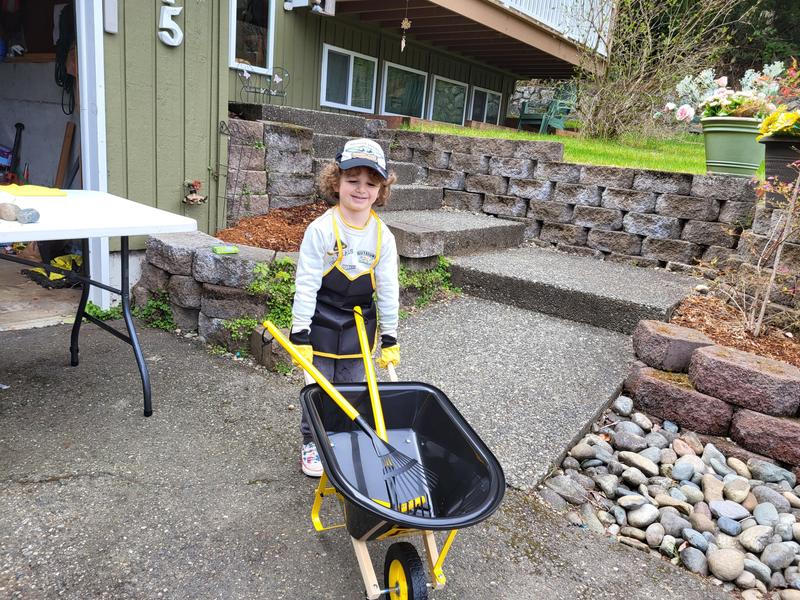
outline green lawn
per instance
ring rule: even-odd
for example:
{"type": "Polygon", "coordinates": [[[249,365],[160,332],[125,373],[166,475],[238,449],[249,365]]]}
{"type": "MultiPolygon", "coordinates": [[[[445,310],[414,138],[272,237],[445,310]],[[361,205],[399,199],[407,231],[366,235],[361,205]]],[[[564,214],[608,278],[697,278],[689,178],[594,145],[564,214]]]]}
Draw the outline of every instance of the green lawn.
{"type": "Polygon", "coordinates": [[[667,139],[627,137],[616,141],[598,140],[575,137],[548,135],[512,131],[500,129],[494,130],[473,129],[455,126],[422,124],[409,127],[411,131],[421,131],[477,137],[554,141],[564,144],[564,158],[566,162],[626,167],[698,174],[705,174],[706,170],[703,140],[702,136],[685,133],[667,139]]]}

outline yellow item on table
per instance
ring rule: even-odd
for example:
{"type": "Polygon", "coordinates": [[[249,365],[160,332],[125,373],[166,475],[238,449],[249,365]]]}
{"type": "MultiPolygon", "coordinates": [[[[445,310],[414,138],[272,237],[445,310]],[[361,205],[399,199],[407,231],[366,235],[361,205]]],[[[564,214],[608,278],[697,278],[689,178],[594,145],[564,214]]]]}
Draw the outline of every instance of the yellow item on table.
{"type": "Polygon", "coordinates": [[[66,191],[61,189],[35,185],[28,185],[9,184],[5,185],[0,185],[0,191],[5,192],[17,197],[38,196],[65,196],[67,195],[66,191]]]}
{"type": "Polygon", "coordinates": [[[386,369],[390,363],[396,366],[400,364],[400,349],[399,345],[393,345],[393,346],[382,348],[380,357],[377,359],[377,363],[380,368],[386,369]]]}

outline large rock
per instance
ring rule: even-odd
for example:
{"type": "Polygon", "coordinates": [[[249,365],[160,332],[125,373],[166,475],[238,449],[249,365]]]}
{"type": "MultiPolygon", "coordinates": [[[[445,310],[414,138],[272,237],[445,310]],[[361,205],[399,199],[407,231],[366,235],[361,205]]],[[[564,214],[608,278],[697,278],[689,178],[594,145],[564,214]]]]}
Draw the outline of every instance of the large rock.
{"type": "Polygon", "coordinates": [[[637,358],[651,367],[664,371],[685,372],[688,368],[692,353],[698,348],[713,345],[712,341],[702,333],[697,330],[655,320],[644,320],[639,322],[633,334],[633,347],[637,358]]]}
{"type": "Polygon", "coordinates": [[[723,549],[721,550],[712,550],[708,555],[708,563],[709,569],[714,576],[723,581],[733,581],[744,571],[744,556],[741,552],[731,549],[723,549]]]}
{"type": "Polygon", "coordinates": [[[171,274],[184,275],[192,275],[194,257],[197,250],[205,249],[210,252],[211,246],[223,243],[218,239],[201,232],[189,232],[187,233],[175,233],[159,234],[150,236],[146,244],[147,248],[146,256],[149,263],[171,274]]]}
{"type": "Polygon", "coordinates": [[[630,233],[661,239],[678,238],[681,230],[681,224],[679,219],[675,218],[652,214],[644,214],[631,212],[626,215],[623,221],[623,226],[624,230],[630,233]]]}
{"type": "Polygon", "coordinates": [[[268,299],[264,296],[247,294],[246,290],[210,284],[204,284],[202,289],[201,310],[206,317],[231,320],[244,317],[261,318],[266,314],[266,303],[268,299]]]}
{"type": "Polygon", "coordinates": [[[727,433],[733,411],[731,406],[715,397],[703,394],[691,388],[687,381],[675,383],[675,377],[670,374],[650,368],[643,368],[638,371],[636,381],[625,384],[634,386],[633,395],[637,407],[644,412],[676,423],[684,427],[698,432],[718,435],[727,433]]]}
{"type": "Polygon", "coordinates": [[[732,420],[730,436],[737,443],[752,451],[795,465],[800,465],[800,419],[767,415],[749,410],[744,409],[736,411],[732,420]]]}
{"type": "Polygon", "coordinates": [[[180,307],[191,309],[200,309],[202,285],[197,282],[190,276],[178,275],[173,275],[170,279],[167,287],[167,291],[171,302],[180,307]]]}
{"type": "Polygon", "coordinates": [[[712,346],[699,349],[693,354],[689,369],[689,376],[696,389],[701,392],[733,404],[761,412],[778,416],[794,416],[800,407],[800,369],[789,364],[722,346],[712,346]]]}
{"type": "Polygon", "coordinates": [[[275,251],[247,246],[240,246],[240,253],[231,255],[222,255],[214,254],[210,249],[198,250],[195,255],[193,270],[193,275],[196,280],[201,282],[236,288],[247,288],[253,281],[255,276],[254,271],[257,264],[262,263],[270,264],[275,257],[275,251]]]}

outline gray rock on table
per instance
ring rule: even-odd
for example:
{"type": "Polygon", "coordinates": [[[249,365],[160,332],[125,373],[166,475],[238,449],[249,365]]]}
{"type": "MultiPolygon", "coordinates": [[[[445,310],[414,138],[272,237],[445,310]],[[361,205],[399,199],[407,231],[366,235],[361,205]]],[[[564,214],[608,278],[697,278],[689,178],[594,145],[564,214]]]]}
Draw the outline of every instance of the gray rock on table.
{"type": "Polygon", "coordinates": [[[17,216],[17,221],[22,224],[30,224],[38,222],[40,218],[40,214],[36,209],[30,208],[25,208],[20,210],[17,216]]]}
{"type": "Polygon", "coordinates": [[[10,221],[16,221],[18,214],[20,210],[18,206],[8,203],[0,203],[0,219],[10,221]]]}
{"type": "Polygon", "coordinates": [[[36,209],[30,208],[21,208],[14,204],[8,203],[0,203],[0,220],[17,221],[20,223],[25,224],[35,223],[39,221],[40,215],[36,209]]]}

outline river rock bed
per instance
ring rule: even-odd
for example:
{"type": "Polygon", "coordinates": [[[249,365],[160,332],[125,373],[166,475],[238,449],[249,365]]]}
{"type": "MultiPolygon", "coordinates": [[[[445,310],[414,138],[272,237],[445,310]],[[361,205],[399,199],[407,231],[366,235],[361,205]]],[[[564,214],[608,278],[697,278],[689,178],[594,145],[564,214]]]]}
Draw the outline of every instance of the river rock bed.
{"type": "Polygon", "coordinates": [[[744,599],[800,600],[800,488],[795,473],[736,447],[726,439],[716,444],[671,422],[660,420],[635,411],[632,399],[621,395],[593,428],[569,452],[558,470],[545,481],[539,493],[553,508],[565,512],[568,521],[642,551],[658,554],[698,575],[707,576],[744,599]],[[726,448],[727,457],[716,445],[726,448]]]}

